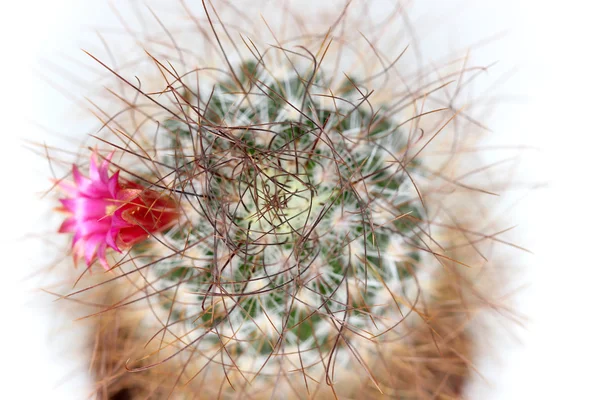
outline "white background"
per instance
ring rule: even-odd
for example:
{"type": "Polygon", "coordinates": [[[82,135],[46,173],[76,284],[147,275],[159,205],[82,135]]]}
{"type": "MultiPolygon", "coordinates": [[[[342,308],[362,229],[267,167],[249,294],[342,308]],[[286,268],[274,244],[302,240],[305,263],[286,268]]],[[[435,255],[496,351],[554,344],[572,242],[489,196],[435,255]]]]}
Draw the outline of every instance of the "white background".
{"type": "MultiPolygon", "coordinates": [[[[495,58],[520,67],[507,87],[513,92],[527,97],[494,118],[493,127],[504,143],[532,145],[542,149],[522,164],[528,181],[549,182],[549,187],[532,192],[519,203],[517,212],[523,244],[536,254],[523,260],[528,268],[526,278],[531,284],[520,297],[522,309],[530,318],[526,328],[518,331],[522,344],[507,346],[501,365],[489,370],[489,386],[473,388],[473,399],[592,398],[596,397],[600,355],[598,321],[600,262],[597,252],[600,248],[598,197],[600,98],[600,64],[598,57],[600,32],[596,2],[586,1],[461,1],[463,9],[454,27],[447,21],[456,39],[466,42],[506,29],[508,33],[496,48],[495,58]]],[[[29,121],[55,127],[69,103],[62,96],[54,94],[40,79],[40,58],[58,52],[77,51],[78,30],[89,20],[99,21],[97,1],[52,0],[2,2],[0,9],[1,24],[0,73],[0,176],[2,180],[0,216],[0,243],[2,247],[0,297],[3,312],[0,316],[0,399],[83,399],[89,393],[84,380],[75,371],[82,366],[75,361],[66,362],[60,357],[61,347],[49,346],[47,335],[63,335],[52,328],[52,310],[32,290],[34,283],[21,280],[44,255],[32,253],[21,237],[39,223],[39,189],[48,186],[43,163],[24,147],[24,139],[43,139],[43,132],[29,121]]],[[[449,3],[443,1],[423,0],[421,5],[435,7],[449,3]]]]}

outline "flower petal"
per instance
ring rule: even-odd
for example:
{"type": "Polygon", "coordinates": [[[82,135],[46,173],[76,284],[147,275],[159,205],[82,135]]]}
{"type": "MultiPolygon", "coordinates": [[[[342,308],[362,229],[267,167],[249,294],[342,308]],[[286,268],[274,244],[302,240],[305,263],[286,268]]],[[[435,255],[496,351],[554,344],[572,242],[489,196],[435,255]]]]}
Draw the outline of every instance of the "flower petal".
{"type": "Polygon", "coordinates": [[[79,221],[84,221],[92,219],[98,220],[106,215],[106,210],[111,204],[105,199],[100,199],[81,197],[74,198],[60,199],[61,204],[70,212],[74,214],[74,218],[79,221]]]}
{"type": "Polygon", "coordinates": [[[119,233],[118,239],[122,242],[124,246],[128,247],[133,245],[141,241],[146,240],[150,236],[146,230],[141,227],[137,226],[130,226],[130,227],[122,229],[119,233]]]}
{"type": "Polygon", "coordinates": [[[103,239],[103,235],[94,235],[87,238],[84,243],[84,254],[86,263],[89,267],[94,260],[96,252],[99,246],[103,239]]]}
{"type": "Polygon", "coordinates": [[[118,252],[122,252],[121,251],[117,245],[116,241],[119,230],[117,229],[112,229],[107,232],[105,240],[107,245],[111,247],[113,249],[118,252]]]}
{"type": "Polygon", "coordinates": [[[120,189],[119,184],[119,171],[118,171],[108,180],[107,184],[108,190],[112,198],[117,198],[117,194],[120,189]]]}
{"type": "Polygon", "coordinates": [[[104,243],[100,243],[97,250],[97,257],[100,263],[106,270],[110,270],[110,267],[106,259],[106,244],[104,243]]]}
{"type": "Polygon", "coordinates": [[[89,177],[91,181],[100,181],[100,174],[97,165],[97,154],[95,150],[90,157],[89,172],[89,177]]]}
{"type": "Polygon", "coordinates": [[[76,220],[73,218],[67,218],[61,225],[59,229],[59,233],[73,232],[76,226],[76,220]]]}
{"type": "Polygon", "coordinates": [[[72,168],[72,172],[74,180],[75,183],[77,187],[84,187],[88,186],[91,182],[90,180],[82,175],[76,165],[74,164],[72,168]]]}
{"type": "Polygon", "coordinates": [[[73,197],[78,195],[78,189],[75,185],[70,182],[60,181],[56,181],[57,186],[62,190],[68,195],[73,197]]]}
{"type": "Polygon", "coordinates": [[[100,180],[104,183],[108,183],[109,178],[108,177],[108,171],[110,164],[110,162],[114,153],[114,151],[113,151],[104,159],[99,170],[99,174],[100,180]]]}

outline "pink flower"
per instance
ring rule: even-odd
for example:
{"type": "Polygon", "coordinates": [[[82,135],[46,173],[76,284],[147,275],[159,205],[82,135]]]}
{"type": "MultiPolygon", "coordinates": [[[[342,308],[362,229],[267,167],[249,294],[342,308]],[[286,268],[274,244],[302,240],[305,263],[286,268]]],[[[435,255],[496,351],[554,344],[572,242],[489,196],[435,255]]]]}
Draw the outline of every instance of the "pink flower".
{"type": "Polygon", "coordinates": [[[179,214],[176,202],[170,197],[128,181],[119,182],[119,170],[109,178],[108,171],[112,154],[106,158],[98,169],[95,151],[90,158],[89,177],[83,176],[74,164],[72,171],[74,182],[62,182],[58,185],[67,193],[68,197],[60,200],[63,207],[59,209],[71,214],[62,224],[58,232],[74,232],[72,246],[75,263],[83,256],[89,268],[97,258],[105,269],[110,269],[106,259],[107,246],[119,252],[147,238],[154,233],[163,231],[171,227],[177,222],[179,214]]]}

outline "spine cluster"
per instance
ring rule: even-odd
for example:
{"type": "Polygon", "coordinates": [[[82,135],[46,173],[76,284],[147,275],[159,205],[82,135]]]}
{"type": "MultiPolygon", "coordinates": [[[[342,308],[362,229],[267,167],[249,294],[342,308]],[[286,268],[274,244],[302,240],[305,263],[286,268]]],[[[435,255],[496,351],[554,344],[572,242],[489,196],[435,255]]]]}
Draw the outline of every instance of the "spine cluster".
{"type": "Polygon", "coordinates": [[[365,95],[350,77],[342,89],[328,87],[326,77],[312,71],[301,73],[291,70],[283,78],[275,78],[263,64],[248,61],[237,70],[238,85],[232,80],[219,82],[210,93],[197,93],[185,86],[178,93],[185,101],[186,113],[163,121],[160,133],[168,145],[160,160],[171,168],[172,190],[177,193],[188,220],[168,234],[169,246],[155,246],[143,253],[161,259],[152,266],[158,281],[162,308],[169,312],[168,325],[179,325],[179,331],[205,351],[225,352],[228,366],[242,365],[245,372],[270,371],[280,357],[298,366],[321,368],[337,357],[349,356],[355,340],[374,340],[397,327],[411,308],[405,294],[413,289],[421,257],[417,234],[422,214],[418,193],[410,174],[419,174],[416,160],[410,156],[409,136],[385,110],[367,107],[365,95]],[[206,99],[204,114],[191,115],[194,101],[206,99]]]}

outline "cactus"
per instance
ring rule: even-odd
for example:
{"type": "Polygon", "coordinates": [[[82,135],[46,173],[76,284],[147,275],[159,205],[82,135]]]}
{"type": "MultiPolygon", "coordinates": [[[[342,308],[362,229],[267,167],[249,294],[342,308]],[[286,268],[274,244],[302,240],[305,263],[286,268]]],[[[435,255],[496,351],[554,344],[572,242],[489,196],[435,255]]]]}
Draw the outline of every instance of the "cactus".
{"type": "MultiPolygon", "coordinates": [[[[321,75],[309,72],[275,79],[264,66],[248,61],[237,70],[243,92],[231,81],[216,84],[201,124],[192,124],[190,114],[164,120],[160,134],[169,142],[159,160],[172,172],[167,173],[188,220],[166,235],[168,246],[155,243],[140,254],[153,263],[152,270],[163,308],[169,312],[164,324],[177,324],[202,351],[223,350],[229,366],[237,365],[247,373],[267,372],[283,356],[310,374],[311,368],[321,368],[335,349],[348,349],[356,339],[374,340],[396,326],[402,313],[409,313],[409,306],[392,297],[411,284],[419,270],[420,248],[416,235],[422,213],[418,195],[409,175],[418,173],[415,160],[407,160],[408,136],[383,110],[367,110],[359,104],[363,97],[350,79],[343,90],[332,90],[321,75]]],[[[200,97],[195,92],[183,95],[193,99],[200,97]]]]}
{"type": "MultiPolygon", "coordinates": [[[[138,373],[154,370],[170,390],[153,392],[162,397],[188,386],[204,391],[209,398],[265,397],[292,392],[301,398],[329,386],[333,396],[350,391],[352,376],[365,377],[377,392],[393,396],[408,392],[387,390],[373,371],[385,370],[377,361],[400,366],[398,359],[385,361],[390,354],[431,354],[423,332],[429,332],[437,350],[446,343],[442,334],[462,337],[434,320],[430,310],[453,314],[446,305],[461,297],[466,306],[456,313],[468,313],[470,297],[441,279],[464,279],[469,261],[443,249],[448,231],[466,232],[458,222],[450,229],[429,206],[456,189],[474,189],[451,178],[457,167],[453,156],[441,163],[425,156],[434,139],[461,113],[453,105],[425,108],[427,96],[447,85],[444,78],[425,84],[420,70],[415,79],[420,85],[414,90],[391,90],[388,72],[396,62],[382,62],[384,69],[369,76],[363,71],[345,75],[326,55],[333,40],[328,31],[309,47],[273,46],[261,53],[250,40],[240,39],[251,50],[245,57],[226,57],[219,67],[181,70],[157,56],[149,55],[164,83],[159,91],[147,89],[141,81],[129,80],[94,55],[90,55],[135,95],[135,101],[113,91],[126,109],[101,119],[108,132],[100,141],[104,147],[93,152],[104,160],[99,171],[93,156],[88,182],[101,181],[106,193],[100,208],[83,214],[70,199],[62,202],[73,215],[60,231],[76,232],[74,255],[84,255],[89,268],[95,268],[96,258],[111,274],[68,297],[105,287],[107,307],[92,315],[134,311],[126,337],[140,337],[145,343],[141,355],[129,359],[125,368],[138,373]],[[90,219],[118,221],[88,240],[84,229],[90,219]],[[391,351],[395,343],[407,344],[415,331],[414,347],[391,351]],[[119,229],[136,230],[135,238],[127,241],[119,229]],[[114,173],[110,180],[130,196],[110,189],[108,170],[114,173]],[[73,220],[83,221],[81,231],[71,228],[73,220]],[[85,251],[76,245],[84,234],[85,251]],[[121,118],[131,118],[129,129],[121,118]]],[[[462,381],[466,362],[462,359],[445,373],[462,381]]],[[[79,187],[89,185],[75,168],[74,179],[79,187]]],[[[77,196],[96,198],[82,188],[77,196]]],[[[58,185],[70,191],[67,181],[58,185]]],[[[205,8],[210,27],[215,28],[205,8]]]]}

